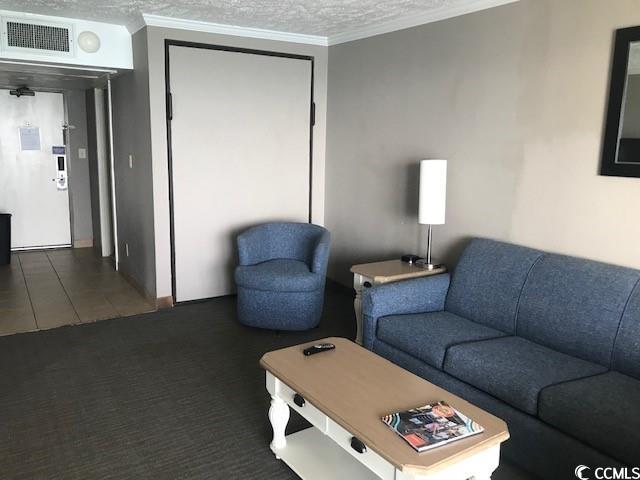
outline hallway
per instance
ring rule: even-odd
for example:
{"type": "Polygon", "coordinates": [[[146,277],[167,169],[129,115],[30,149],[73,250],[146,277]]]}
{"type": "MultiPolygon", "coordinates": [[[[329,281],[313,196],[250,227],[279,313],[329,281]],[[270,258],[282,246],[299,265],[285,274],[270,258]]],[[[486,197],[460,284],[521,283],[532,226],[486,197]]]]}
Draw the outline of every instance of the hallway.
{"type": "Polygon", "coordinates": [[[13,254],[11,265],[0,266],[0,335],[4,335],[53,328],[65,325],[84,323],[153,311],[154,307],[121,275],[113,269],[111,260],[97,256],[92,248],[21,252],[13,254]]]}

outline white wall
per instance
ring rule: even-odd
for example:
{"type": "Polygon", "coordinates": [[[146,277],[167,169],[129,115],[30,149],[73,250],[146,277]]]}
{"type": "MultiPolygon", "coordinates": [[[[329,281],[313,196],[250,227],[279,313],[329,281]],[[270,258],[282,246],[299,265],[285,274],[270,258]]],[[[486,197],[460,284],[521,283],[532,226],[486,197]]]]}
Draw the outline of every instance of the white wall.
{"type": "MultiPolygon", "coordinates": [[[[158,298],[172,295],[171,278],[169,188],[165,107],[165,39],[179,40],[307,55],[315,56],[314,86],[316,109],[316,125],[314,129],[313,168],[313,205],[312,218],[314,223],[324,224],[324,179],[327,70],[327,48],[316,46],[248,38],[147,26],[143,31],[147,33],[151,142],[153,181],[153,202],[154,216],[156,293],[158,298]]],[[[198,68],[194,64],[194,72],[198,68]]]]}
{"type": "Polygon", "coordinates": [[[334,233],[330,275],[346,284],[350,282],[349,265],[422,250],[424,243],[417,225],[417,161],[422,158],[449,158],[448,224],[434,229],[435,255],[452,263],[467,238],[478,234],[541,248],[640,268],[640,226],[633,206],[640,202],[640,179],[603,177],[598,174],[614,29],[640,24],[640,11],[636,0],[608,2],[597,0],[522,0],[516,3],[401,31],[330,47],[329,58],[325,224],[334,233]]]}

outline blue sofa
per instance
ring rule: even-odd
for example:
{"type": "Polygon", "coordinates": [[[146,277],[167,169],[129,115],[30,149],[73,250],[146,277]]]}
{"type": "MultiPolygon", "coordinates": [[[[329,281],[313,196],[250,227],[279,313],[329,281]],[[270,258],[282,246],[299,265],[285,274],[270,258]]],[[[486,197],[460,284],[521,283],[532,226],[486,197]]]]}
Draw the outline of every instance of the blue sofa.
{"type": "Polygon", "coordinates": [[[364,345],[378,354],[504,419],[509,424],[511,439],[504,445],[503,456],[545,479],[574,478],[575,466],[640,466],[640,271],[541,251],[485,239],[474,239],[466,248],[451,276],[446,274],[373,287],[365,292],[363,300],[364,345]]]}
{"type": "Polygon", "coordinates": [[[234,275],[237,288],[238,317],[240,322],[248,326],[279,330],[305,330],[313,328],[319,324],[323,307],[326,275],[330,246],[330,234],[324,227],[306,223],[284,222],[275,222],[260,225],[249,229],[238,236],[237,241],[239,262],[234,275]]]}

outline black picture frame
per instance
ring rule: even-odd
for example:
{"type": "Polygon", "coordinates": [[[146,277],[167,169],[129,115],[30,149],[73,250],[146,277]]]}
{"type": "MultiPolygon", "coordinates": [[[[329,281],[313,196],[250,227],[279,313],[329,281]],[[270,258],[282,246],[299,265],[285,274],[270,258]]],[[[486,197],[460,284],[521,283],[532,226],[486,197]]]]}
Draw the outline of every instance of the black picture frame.
{"type": "Polygon", "coordinates": [[[600,174],[607,176],[640,177],[640,163],[621,163],[617,160],[618,152],[619,133],[623,100],[627,76],[627,69],[629,58],[630,43],[640,41],[640,26],[620,29],[616,30],[610,80],[610,87],[608,108],[605,127],[601,161],[600,174]]]}

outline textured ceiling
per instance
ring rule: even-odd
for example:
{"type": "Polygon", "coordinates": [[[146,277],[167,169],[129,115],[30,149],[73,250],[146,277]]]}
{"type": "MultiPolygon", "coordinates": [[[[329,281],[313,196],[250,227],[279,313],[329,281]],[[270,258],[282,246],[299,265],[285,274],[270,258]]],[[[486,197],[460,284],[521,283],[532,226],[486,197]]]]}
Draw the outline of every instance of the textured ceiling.
{"type": "Polygon", "coordinates": [[[142,13],[185,19],[313,35],[329,36],[417,15],[422,15],[445,8],[455,8],[473,3],[475,0],[253,0],[52,0],[0,0],[0,9],[59,16],[127,25],[139,24],[142,13]]]}

